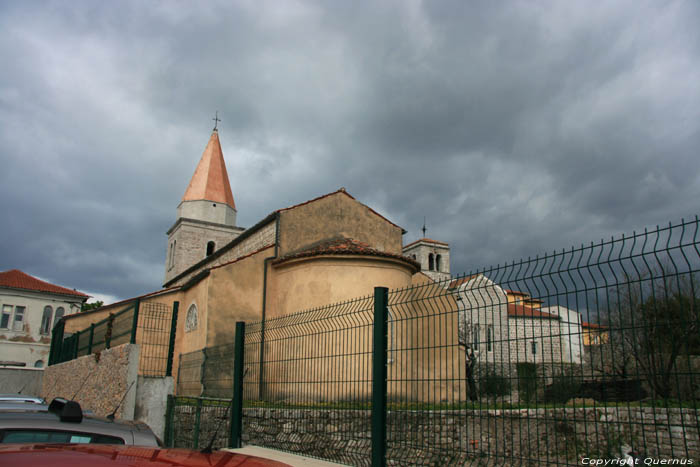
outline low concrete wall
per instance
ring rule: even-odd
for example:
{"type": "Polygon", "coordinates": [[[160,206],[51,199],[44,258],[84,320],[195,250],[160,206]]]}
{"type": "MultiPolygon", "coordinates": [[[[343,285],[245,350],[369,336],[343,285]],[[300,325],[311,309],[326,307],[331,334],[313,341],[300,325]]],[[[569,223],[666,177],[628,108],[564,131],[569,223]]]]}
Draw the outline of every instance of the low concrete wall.
{"type": "Polygon", "coordinates": [[[38,396],[42,390],[43,369],[8,367],[0,367],[0,393],[19,393],[38,396]]]}
{"type": "Polygon", "coordinates": [[[48,400],[58,397],[73,398],[85,409],[93,411],[96,415],[103,416],[109,415],[119,406],[115,416],[122,419],[133,420],[137,390],[136,386],[139,360],[139,345],[126,344],[45,368],[41,393],[42,397],[48,400]]]}
{"type": "Polygon", "coordinates": [[[173,393],[173,377],[157,378],[139,377],[137,386],[136,397],[136,404],[134,414],[135,420],[141,421],[147,424],[157,436],[164,440],[166,410],[167,406],[167,396],[173,393]]]}

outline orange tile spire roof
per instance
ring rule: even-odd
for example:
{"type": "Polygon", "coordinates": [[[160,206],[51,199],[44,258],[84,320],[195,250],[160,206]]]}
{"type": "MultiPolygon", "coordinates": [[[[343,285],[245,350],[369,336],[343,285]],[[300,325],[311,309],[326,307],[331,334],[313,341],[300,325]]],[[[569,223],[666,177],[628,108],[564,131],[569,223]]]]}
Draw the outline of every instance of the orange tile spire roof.
{"type": "Polygon", "coordinates": [[[182,201],[192,201],[205,200],[227,204],[234,209],[236,209],[220,144],[217,130],[214,130],[182,199],[182,201]]]}

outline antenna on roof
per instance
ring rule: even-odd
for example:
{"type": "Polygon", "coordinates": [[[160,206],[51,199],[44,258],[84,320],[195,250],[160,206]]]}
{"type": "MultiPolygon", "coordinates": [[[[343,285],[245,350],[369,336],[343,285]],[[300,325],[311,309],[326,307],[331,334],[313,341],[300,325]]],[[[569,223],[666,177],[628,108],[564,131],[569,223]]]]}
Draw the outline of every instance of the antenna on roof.
{"type": "Polygon", "coordinates": [[[126,396],[129,392],[135,381],[136,380],[132,381],[128,389],[127,389],[118,405],[116,406],[112,413],[109,414],[106,418],[110,420],[114,420],[115,418],[116,413],[121,406],[126,396]]]}
{"type": "Polygon", "coordinates": [[[424,221],[422,229],[424,239],[426,236],[426,230],[427,232],[426,223],[426,219],[424,215],[424,221]]]}
{"type": "Polygon", "coordinates": [[[213,129],[213,131],[219,131],[217,130],[218,122],[222,121],[220,120],[222,119],[218,119],[218,111],[216,111],[216,114],[214,119],[211,119],[215,121],[215,125],[213,129]]]}

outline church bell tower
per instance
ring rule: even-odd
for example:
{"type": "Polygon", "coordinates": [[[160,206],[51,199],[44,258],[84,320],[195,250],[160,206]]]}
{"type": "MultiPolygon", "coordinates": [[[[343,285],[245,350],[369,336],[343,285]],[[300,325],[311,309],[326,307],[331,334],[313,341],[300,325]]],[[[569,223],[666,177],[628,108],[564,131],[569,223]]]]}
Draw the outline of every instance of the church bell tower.
{"type": "Polygon", "coordinates": [[[174,224],[167,232],[168,240],[164,282],[167,283],[191,266],[202,260],[238,236],[244,229],[236,226],[236,216],[237,212],[219,140],[218,129],[215,127],[187,188],[177,209],[177,219],[174,224]]]}

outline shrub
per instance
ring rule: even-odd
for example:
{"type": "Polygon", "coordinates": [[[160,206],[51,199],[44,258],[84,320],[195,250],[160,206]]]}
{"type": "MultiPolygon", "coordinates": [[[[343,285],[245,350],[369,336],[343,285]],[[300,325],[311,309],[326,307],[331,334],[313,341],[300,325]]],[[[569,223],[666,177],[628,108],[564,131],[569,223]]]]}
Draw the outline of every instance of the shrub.
{"type": "Polygon", "coordinates": [[[525,362],[517,362],[518,388],[519,399],[524,402],[531,402],[536,399],[537,387],[537,367],[535,363],[525,362]]]}
{"type": "Polygon", "coordinates": [[[511,381],[507,378],[494,372],[489,372],[480,378],[479,392],[481,396],[494,397],[500,397],[509,395],[511,391],[512,387],[511,381]]]}
{"type": "Polygon", "coordinates": [[[578,397],[581,390],[581,382],[571,375],[559,375],[554,377],[552,384],[545,389],[545,401],[550,402],[557,402],[566,403],[569,399],[578,397]]]}

